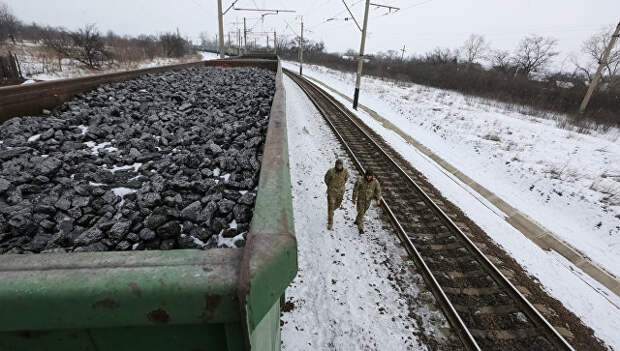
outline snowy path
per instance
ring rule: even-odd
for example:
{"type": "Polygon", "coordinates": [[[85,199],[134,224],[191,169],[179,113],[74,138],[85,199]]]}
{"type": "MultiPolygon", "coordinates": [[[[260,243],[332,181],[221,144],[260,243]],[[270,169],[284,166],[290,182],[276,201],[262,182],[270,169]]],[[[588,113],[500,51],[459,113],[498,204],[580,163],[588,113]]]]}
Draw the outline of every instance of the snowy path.
{"type": "Polygon", "coordinates": [[[286,76],[284,83],[287,99],[287,115],[289,151],[293,189],[293,203],[299,255],[299,273],[286,292],[287,300],[295,306],[292,310],[284,313],[282,330],[283,350],[426,350],[419,338],[421,332],[434,339],[443,334],[438,328],[447,326],[442,314],[426,303],[433,300],[432,295],[425,288],[421,277],[415,273],[415,267],[411,261],[403,261],[407,251],[394,245],[398,239],[380,219],[376,206],[369,209],[366,235],[360,236],[352,223],[355,213],[351,198],[351,188],[357,174],[342,148],[316,109],[294,82],[286,76]],[[326,201],[323,175],[337,157],[343,158],[351,174],[345,195],[344,210],[338,210],[335,216],[334,231],[326,231],[326,201]],[[410,318],[409,315],[418,315],[418,320],[410,318]]]}
{"type": "MultiPolygon", "coordinates": [[[[487,202],[474,198],[467,186],[447,176],[439,166],[418,151],[394,132],[385,128],[369,115],[359,110],[356,115],[386,140],[390,140],[390,145],[429,179],[432,184],[449,200],[459,207],[531,274],[537,278],[551,296],[556,298],[583,320],[584,323],[594,329],[597,336],[616,349],[620,349],[620,308],[620,298],[586,275],[557,253],[542,250],[497,215],[498,210],[487,202]]],[[[304,73],[331,85],[341,91],[350,91],[345,73],[325,73],[325,68],[310,67],[304,67],[304,73]]],[[[398,113],[388,107],[384,106],[372,97],[365,97],[364,103],[390,119],[398,113]]],[[[334,96],[348,107],[350,103],[338,96],[334,96]]],[[[461,154],[461,163],[465,162],[468,156],[461,154]]],[[[496,172],[496,169],[489,168],[487,172],[496,172]]],[[[293,68],[293,64],[284,65],[293,68]]]]}

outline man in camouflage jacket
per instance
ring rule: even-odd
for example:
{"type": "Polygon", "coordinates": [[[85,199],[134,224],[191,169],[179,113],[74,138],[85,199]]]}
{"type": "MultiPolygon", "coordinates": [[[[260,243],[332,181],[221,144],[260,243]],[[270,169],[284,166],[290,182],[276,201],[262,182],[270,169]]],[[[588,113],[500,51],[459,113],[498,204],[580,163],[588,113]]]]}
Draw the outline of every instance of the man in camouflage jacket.
{"type": "Polygon", "coordinates": [[[353,193],[353,201],[357,206],[357,216],[355,222],[357,224],[360,235],[364,233],[364,216],[370,205],[372,200],[375,199],[378,206],[380,204],[381,196],[381,186],[371,170],[368,170],[364,176],[364,177],[358,179],[354,186],[353,193]]]}
{"type": "Polygon", "coordinates": [[[325,183],[327,186],[328,214],[328,229],[332,231],[333,223],[333,219],[334,211],[341,206],[345,190],[345,185],[349,177],[348,171],[344,168],[342,160],[338,159],[335,163],[335,167],[328,170],[324,178],[325,183]]]}

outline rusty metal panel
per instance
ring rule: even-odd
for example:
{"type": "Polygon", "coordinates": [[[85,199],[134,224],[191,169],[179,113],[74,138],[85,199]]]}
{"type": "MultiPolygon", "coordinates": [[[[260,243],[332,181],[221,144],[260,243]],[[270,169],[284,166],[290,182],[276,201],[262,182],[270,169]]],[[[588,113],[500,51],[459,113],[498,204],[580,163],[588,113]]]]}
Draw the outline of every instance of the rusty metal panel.
{"type": "Polygon", "coordinates": [[[146,251],[23,255],[0,255],[0,331],[12,331],[138,326],[231,322],[238,320],[236,289],[236,273],[241,257],[241,249],[212,249],[206,251],[196,250],[146,251]]]}

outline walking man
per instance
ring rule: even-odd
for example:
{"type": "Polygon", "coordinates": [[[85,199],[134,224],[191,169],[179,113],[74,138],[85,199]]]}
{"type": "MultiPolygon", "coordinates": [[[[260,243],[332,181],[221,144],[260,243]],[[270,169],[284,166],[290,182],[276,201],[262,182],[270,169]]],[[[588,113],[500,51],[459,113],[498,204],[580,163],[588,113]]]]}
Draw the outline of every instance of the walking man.
{"type": "Polygon", "coordinates": [[[380,205],[381,193],[381,186],[371,170],[367,170],[364,176],[356,181],[353,191],[353,201],[357,206],[357,216],[355,222],[356,223],[360,234],[364,234],[364,216],[370,205],[372,200],[375,199],[377,205],[380,205]]]}
{"type": "Polygon", "coordinates": [[[348,171],[344,168],[342,159],[338,159],[335,163],[335,167],[328,170],[325,175],[324,180],[327,186],[328,214],[328,230],[332,230],[333,226],[333,219],[334,211],[341,206],[345,190],[345,185],[349,177],[348,171]]]}

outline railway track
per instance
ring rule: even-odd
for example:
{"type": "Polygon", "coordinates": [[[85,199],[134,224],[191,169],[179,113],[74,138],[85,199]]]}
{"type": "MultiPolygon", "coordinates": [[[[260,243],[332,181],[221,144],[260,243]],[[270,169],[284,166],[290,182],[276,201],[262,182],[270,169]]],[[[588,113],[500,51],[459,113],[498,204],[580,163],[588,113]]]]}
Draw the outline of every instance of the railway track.
{"type": "Polygon", "coordinates": [[[416,178],[405,171],[396,151],[371,132],[347,109],[339,102],[313,83],[288,70],[283,71],[300,86],[330,125],[361,172],[371,168],[382,185],[383,191],[382,205],[393,222],[401,241],[412,259],[416,262],[463,348],[469,350],[574,350],[571,346],[473,243],[438,205],[441,201],[427,194],[416,182],[416,178]]]}

